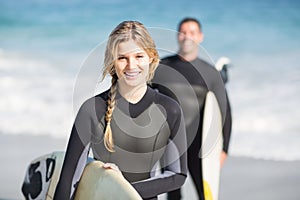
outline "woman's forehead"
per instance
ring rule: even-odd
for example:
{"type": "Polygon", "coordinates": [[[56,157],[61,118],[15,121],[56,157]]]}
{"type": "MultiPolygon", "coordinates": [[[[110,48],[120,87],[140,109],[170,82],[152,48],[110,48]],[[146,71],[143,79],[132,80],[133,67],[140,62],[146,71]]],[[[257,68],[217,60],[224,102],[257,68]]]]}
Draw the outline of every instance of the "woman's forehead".
{"type": "Polygon", "coordinates": [[[134,53],[141,53],[145,52],[143,48],[135,41],[131,39],[130,40],[123,42],[121,42],[118,46],[118,54],[120,55],[124,55],[134,53]]]}

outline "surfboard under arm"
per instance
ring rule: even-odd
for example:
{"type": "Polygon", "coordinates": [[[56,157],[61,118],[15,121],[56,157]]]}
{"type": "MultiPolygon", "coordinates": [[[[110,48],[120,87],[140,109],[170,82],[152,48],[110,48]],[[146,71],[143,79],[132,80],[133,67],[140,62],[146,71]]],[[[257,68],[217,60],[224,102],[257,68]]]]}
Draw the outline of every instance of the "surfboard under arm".
{"type": "MultiPolygon", "coordinates": [[[[99,161],[89,161],[85,168],[76,191],[75,200],[139,200],[143,200],[138,193],[128,181],[121,175],[113,170],[102,168],[103,163],[99,161]]],[[[65,152],[53,152],[39,157],[33,160],[28,166],[22,188],[22,192],[25,198],[25,199],[40,200],[53,200],[55,191],[60,175],[64,159],[65,152]]]]}

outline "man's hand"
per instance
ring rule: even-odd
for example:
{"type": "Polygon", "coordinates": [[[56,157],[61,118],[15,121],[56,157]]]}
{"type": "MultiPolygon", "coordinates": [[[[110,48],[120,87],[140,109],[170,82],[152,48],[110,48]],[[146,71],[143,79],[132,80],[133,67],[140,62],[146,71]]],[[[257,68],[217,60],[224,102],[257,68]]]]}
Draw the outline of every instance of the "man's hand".
{"type": "Polygon", "coordinates": [[[103,168],[107,169],[111,169],[117,172],[121,175],[123,176],[122,173],[117,165],[113,163],[105,163],[103,166],[103,168]]]}
{"type": "Polygon", "coordinates": [[[222,150],[220,157],[220,167],[222,168],[227,157],[227,153],[223,151],[222,150]]]}

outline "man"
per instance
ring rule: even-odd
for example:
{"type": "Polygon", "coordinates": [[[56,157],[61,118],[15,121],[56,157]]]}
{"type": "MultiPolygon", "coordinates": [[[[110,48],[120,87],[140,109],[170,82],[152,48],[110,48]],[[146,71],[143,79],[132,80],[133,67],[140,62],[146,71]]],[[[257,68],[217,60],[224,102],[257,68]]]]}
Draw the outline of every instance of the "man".
{"type": "MultiPolygon", "coordinates": [[[[163,93],[173,98],[179,102],[182,108],[185,119],[188,144],[188,166],[193,181],[196,187],[199,199],[204,199],[204,193],[202,181],[202,165],[200,152],[202,139],[202,123],[205,98],[208,91],[212,91],[215,95],[219,104],[222,115],[223,131],[223,152],[221,153],[220,164],[222,166],[227,156],[231,129],[231,115],[230,106],[225,88],[220,73],[214,67],[198,57],[199,53],[199,44],[203,41],[204,35],[202,32],[200,23],[197,19],[191,18],[186,18],[179,22],[177,40],[178,38],[179,49],[177,54],[164,58],[156,71],[155,76],[152,82],[154,87],[163,93]]],[[[181,198],[180,189],[172,192],[168,193],[168,199],[175,200],[181,198]]]]}

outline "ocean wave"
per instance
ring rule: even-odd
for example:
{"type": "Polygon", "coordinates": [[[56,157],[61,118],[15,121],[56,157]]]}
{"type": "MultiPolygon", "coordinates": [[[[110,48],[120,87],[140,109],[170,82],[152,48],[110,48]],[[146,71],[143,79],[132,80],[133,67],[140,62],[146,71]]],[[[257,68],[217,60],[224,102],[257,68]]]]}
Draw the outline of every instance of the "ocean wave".
{"type": "Polygon", "coordinates": [[[260,56],[254,52],[245,54],[238,59],[234,60],[234,67],[229,71],[230,79],[228,86],[229,97],[231,101],[233,113],[233,132],[231,142],[231,150],[232,154],[237,155],[246,156],[276,160],[300,160],[300,125],[299,123],[300,115],[298,107],[300,98],[299,76],[300,70],[298,61],[299,51],[288,51],[275,54],[267,53],[262,56],[260,56]]]}
{"type": "MultiPolygon", "coordinates": [[[[2,50],[0,57],[0,91],[4,98],[1,98],[0,105],[0,132],[7,134],[40,135],[49,135],[57,138],[68,139],[76,111],[74,108],[74,89],[75,82],[79,83],[84,83],[86,79],[80,80],[73,73],[69,73],[62,68],[53,64],[51,61],[17,54],[11,54],[2,50]]],[[[289,81],[279,82],[272,84],[262,81],[260,87],[253,86],[253,80],[257,80],[256,73],[247,72],[247,80],[242,76],[245,72],[245,68],[236,68],[230,71],[233,81],[228,84],[228,90],[232,105],[233,113],[233,131],[230,146],[230,155],[237,156],[242,156],[272,160],[300,160],[300,129],[298,121],[300,117],[296,108],[298,95],[294,92],[298,90],[295,84],[291,86],[289,81]],[[274,93],[274,84],[277,90],[274,93]]],[[[100,90],[98,84],[95,89],[100,90]]],[[[80,102],[75,107],[80,106],[80,102]]]]}
{"type": "Polygon", "coordinates": [[[69,131],[73,117],[72,106],[72,100],[73,84],[74,78],[52,66],[51,62],[37,59],[33,60],[23,56],[14,54],[9,54],[2,52],[0,59],[0,91],[3,97],[0,102],[0,110],[1,114],[0,121],[1,132],[8,134],[36,134],[34,135],[48,134],[57,137],[65,137],[69,131]]]}
{"type": "Polygon", "coordinates": [[[291,133],[271,134],[273,135],[260,133],[250,132],[246,133],[234,133],[233,135],[234,139],[231,144],[229,154],[235,156],[249,157],[252,158],[269,160],[280,161],[300,161],[299,147],[300,141],[299,133],[291,133]]]}

